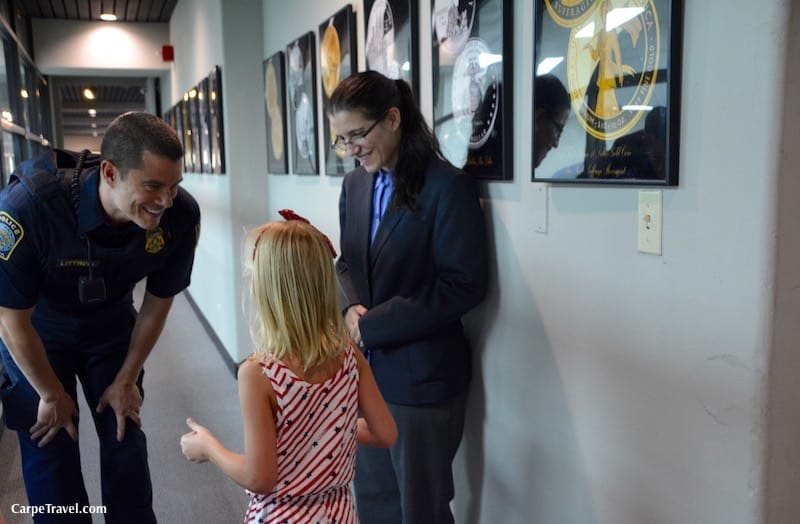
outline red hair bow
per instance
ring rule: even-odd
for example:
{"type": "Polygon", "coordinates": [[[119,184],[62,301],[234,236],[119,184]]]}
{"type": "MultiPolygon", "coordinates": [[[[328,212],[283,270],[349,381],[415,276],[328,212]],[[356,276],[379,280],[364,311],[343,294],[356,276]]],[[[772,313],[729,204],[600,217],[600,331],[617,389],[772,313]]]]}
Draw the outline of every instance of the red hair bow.
{"type": "Polygon", "coordinates": [[[337,253],[329,237],[320,231],[310,223],[310,221],[304,217],[299,215],[291,209],[282,209],[278,211],[279,215],[287,221],[291,221],[295,220],[303,222],[310,225],[322,236],[326,243],[330,251],[333,259],[337,257],[337,253]]]}

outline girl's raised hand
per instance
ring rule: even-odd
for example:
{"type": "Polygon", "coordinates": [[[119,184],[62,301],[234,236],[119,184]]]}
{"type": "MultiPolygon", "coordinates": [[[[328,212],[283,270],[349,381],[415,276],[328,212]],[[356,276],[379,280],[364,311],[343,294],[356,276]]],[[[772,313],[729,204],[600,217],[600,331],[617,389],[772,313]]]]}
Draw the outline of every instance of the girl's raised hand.
{"type": "Polygon", "coordinates": [[[180,440],[180,445],[183,453],[186,458],[191,461],[200,463],[208,461],[211,447],[216,443],[216,439],[207,428],[199,424],[191,418],[187,418],[186,422],[191,431],[183,435],[180,440]]]}

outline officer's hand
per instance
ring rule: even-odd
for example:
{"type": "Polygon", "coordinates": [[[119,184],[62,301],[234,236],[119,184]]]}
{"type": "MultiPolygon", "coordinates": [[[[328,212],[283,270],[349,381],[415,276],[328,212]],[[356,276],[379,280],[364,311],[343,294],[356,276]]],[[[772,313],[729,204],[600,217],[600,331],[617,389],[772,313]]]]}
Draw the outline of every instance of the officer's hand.
{"type": "Polygon", "coordinates": [[[72,398],[65,392],[61,392],[55,399],[46,401],[40,398],[38,406],[37,421],[30,429],[31,439],[34,441],[41,439],[38,443],[38,447],[42,447],[49,443],[62,428],[65,429],[74,442],[78,440],[78,433],[73,418],[78,416],[78,409],[72,398]]]}
{"type": "Polygon", "coordinates": [[[141,427],[141,419],[139,414],[142,403],[142,398],[138,388],[135,383],[123,383],[115,381],[103,392],[95,412],[100,413],[108,406],[112,408],[116,416],[117,428],[117,439],[120,443],[124,438],[125,430],[125,417],[129,418],[139,426],[141,427]]]}

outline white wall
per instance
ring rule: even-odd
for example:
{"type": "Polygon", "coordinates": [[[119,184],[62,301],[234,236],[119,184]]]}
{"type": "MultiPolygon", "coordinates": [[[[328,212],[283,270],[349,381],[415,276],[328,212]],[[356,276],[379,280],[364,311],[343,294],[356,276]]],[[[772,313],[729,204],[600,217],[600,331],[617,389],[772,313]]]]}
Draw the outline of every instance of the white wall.
{"type": "Polygon", "coordinates": [[[169,71],[169,64],[164,62],[161,55],[161,46],[169,43],[169,25],[160,23],[86,22],[36,18],[32,22],[34,53],[38,69],[45,75],[94,75],[99,73],[105,76],[156,76],[169,71]]]}
{"type": "MultiPolygon", "coordinates": [[[[786,437],[775,451],[792,450],[794,460],[766,472],[768,361],[774,339],[784,355],[797,348],[796,323],[798,310],[797,271],[798,241],[776,253],[776,205],[796,207],[797,183],[789,180],[788,165],[797,166],[796,122],[783,126],[788,0],[686,2],[681,117],[680,188],[664,190],[664,256],[636,254],[637,188],[551,187],[544,197],[530,181],[532,2],[515,0],[514,179],[511,183],[481,183],[495,262],[489,299],[467,320],[476,351],[476,376],[471,393],[467,429],[457,465],[457,522],[641,524],[645,523],[761,523],[768,501],[763,485],[780,490],[783,507],[772,510],[772,522],[794,522],[798,513],[796,491],[798,445],[786,437]],[[532,233],[530,214],[547,203],[549,233],[532,233]],[[773,325],[776,262],[781,269],[778,325],[773,325]],[[778,200],[779,174],[782,189],[795,190],[778,200]]],[[[310,217],[324,232],[337,234],[336,204],[340,178],[288,175],[268,178],[267,208],[292,207],[310,217]]],[[[283,0],[264,0],[264,58],[335,13],[346,1],[304,0],[288,6],[283,0]]],[[[429,2],[421,1],[422,94],[430,92],[429,2]]],[[[797,412],[788,399],[797,397],[796,375],[786,371],[781,392],[783,418],[797,412]]],[[[781,238],[796,237],[800,229],[796,210],[781,214],[781,238]]],[[[775,427],[773,439],[799,428],[791,422],[775,427]]],[[[430,101],[423,95],[422,107],[430,117],[430,101]]],[[[356,1],[360,29],[363,3],[356,1]]]]}
{"type": "Polygon", "coordinates": [[[266,155],[261,144],[265,144],[265,118],[261,72],[262,27],[261,5],[258,0],[241,0],[223,5],[222,0],[180,0],[170,22],[170,33],[177,57],[171,75],[172,97],[166,108],[175,103],[183,94],[208,74],[215,65],[221,65],[226,165],[226,175],[185,174],[183,184],[199,202],[202,215],[201,235],[195,260],[190,293],[234,360],[241,360],[252,351],[246,322],[241,308],[241,265],[240,246],[244,230],[266,221],[266,182],[264,171],[266,155]]]}
{"type": "Polygon", "coordinates": [[[767,495],[765,500],[767,523],[795,522],[800,514],[800,499],[797,495],[800,458],[800,419],[797,406],[800,363],[800,267],[800,209],[797,203],[800,187],[797,167],[800,163],[800,118],[800,100],[797,95],[800,89],[800,4],[794,1],[787,34],[776,36],[779,41],[786,39],[787,51],[785,59],[786,77],[783,87],[783,112],[777,123],[782,122],[783,135],[781,139],[780,164],[776,201],[777,231],[775,306],[773,322],[773,349],[769,362],[770,378],[768,413],[766,481],[767,495]]]}

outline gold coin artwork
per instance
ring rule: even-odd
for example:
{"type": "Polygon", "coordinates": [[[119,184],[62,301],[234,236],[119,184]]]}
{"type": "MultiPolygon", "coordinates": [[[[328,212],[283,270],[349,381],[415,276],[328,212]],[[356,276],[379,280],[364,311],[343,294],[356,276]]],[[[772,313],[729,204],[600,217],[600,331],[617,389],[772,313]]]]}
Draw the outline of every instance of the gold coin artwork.
{"type": "Polygon", "coordinates": [[[271,126],[271,137],[273,153],[276,160],[281,160],[283,155],[283,145],[284,141],[283,134],[283,126],[279,116],[272,119],[271,126]]]}
{"type": "Polygon", "coordinates": [[[275,70],[272,62],[269,62],[266,69],[265,76],[265,98],[268,112],[270,117],[275,117],[273,116],[279,113],[277,81],[275,70]]]}
{"type": "Polygon", "coordinates": [[[325,30],[320,46],[320,50],[322,75],[322,84],[326,95],[330,97],[339,82],[341,61],[341,52],[339,38],[336,28],[332,25],[333,19],[325,30]]]}

